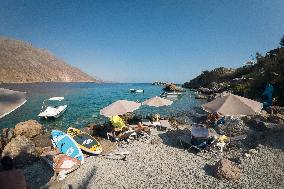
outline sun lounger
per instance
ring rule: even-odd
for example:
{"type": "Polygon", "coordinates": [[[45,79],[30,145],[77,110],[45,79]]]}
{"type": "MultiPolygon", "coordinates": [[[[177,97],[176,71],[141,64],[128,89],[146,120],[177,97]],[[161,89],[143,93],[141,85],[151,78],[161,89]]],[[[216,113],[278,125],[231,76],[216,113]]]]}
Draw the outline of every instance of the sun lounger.
{"type": "Polygon", "coordinates": [[[152,122],[148,119],[142,119],[142,124],[146,126],[152,126],[152,122]]]}
{"type": "Polygon", "coordinates": [[[136,125],[127,125],[127,127],[133,129],[137,127],[138,127],[137,123],[136,125]]]}

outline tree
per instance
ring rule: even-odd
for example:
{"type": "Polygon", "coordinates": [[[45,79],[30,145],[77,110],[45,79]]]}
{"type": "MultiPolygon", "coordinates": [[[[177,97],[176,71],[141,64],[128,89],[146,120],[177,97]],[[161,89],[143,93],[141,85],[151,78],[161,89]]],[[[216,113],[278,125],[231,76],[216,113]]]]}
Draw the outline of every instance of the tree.
{"type": "Polygon", "coordinates": [[[262,61],[260,60],[264,57],[258,52],[257,51],[255,57],[257,61],[257,62],[262,61]]]}
{"type": "Polygon", "coordinates": [[[284,47],[284,34],[280,41],[280,43],[279,43],[281,47],[284,47]]]}

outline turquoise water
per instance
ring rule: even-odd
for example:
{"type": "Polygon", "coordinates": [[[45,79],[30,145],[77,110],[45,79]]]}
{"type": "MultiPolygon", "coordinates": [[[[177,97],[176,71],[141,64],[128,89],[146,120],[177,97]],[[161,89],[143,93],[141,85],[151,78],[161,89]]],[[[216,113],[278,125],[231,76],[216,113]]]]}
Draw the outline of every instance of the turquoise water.
{"type": "MultiPolygon", "coordinates": [[[[34,119],[40,121],[47,129],[56,128],[60,128],[65,129],[70,126],[80,128],[85,126],[89,123],[103,123],[107,119],[99,114],[99,110],[117,100],[123,99],[137,101],[143,101],[154,96],[158,96],[162,91],[162,86],[154,86],[150,84],[106,84],[84,83],[38,83],[36,84],[10,84],[0,85],[2,87],[14,90],[23,91],[27,91],[27,102],[20,108],[0,120],[0,128],[9,127],[14,127],[19,122],[34,119]],[[37,116],[41,109],[42,101],[53,96],[64,96],[68,105],[67,111],[59,118],[55,120],[49,120],[47,121],[39,119],[37,116]],[[140,89],[144,89],[145,93],[140,93],[134,94],[129,92],[129,88],[140,89]]],[[[146,106],[143,106],[134,112],[144,116],[151,113],[159,113],[163,116],[177,116],[194,111],[194,107],[200,107],[200,101],[194,99],[191,91],[187,91],[181,98],[174,99],[174,103],[170,106],[162,107],[158,108],[146,106]]]]}

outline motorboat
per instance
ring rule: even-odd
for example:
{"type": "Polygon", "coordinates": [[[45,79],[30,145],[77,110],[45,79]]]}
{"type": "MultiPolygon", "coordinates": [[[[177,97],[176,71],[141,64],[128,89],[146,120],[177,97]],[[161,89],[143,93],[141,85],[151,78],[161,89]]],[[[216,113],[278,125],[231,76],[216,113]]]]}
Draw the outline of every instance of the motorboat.
{"type": "Polygon", "coordinates": [[[38,115],[39,117],[47,119],[50,118],[57,118],[61,116],[65,111],[67,109],[67,105],[58,105],[59,103],[60,102],[64,100],[64,97],[53,97],[43,101],[43,104],[41,112],[38,115]],[[54,105],[55,104],[57,105],[54,105]]]}
{"type": "Polygon", "coordinates": [[[162,92],[164,93],[160,94],[160,97],[168,98],[167,97],[169,98],[172,97],[177,97],[183,94],[180,92],[172,91],[174,92],[162,92]]]}
{"type": "Polygon", "coordinates": [[[131,93],[144,93],[144,90],[142,89],[129,89],[131,93]]]}

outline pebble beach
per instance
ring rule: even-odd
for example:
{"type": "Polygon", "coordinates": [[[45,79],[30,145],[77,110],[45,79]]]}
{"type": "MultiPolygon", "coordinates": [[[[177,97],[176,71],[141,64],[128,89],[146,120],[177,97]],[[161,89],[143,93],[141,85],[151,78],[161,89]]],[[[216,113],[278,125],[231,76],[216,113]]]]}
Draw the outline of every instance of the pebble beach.
{"type": "MultiPolygon", "coordinates": [[[[235,149],[225,150],[223,156],[219,153],[195,153],[190,150],[181,147],[178,140],[178,134],[174,136],[173,132],[157,132],[151,135],[149,139],[145,140],[136,140],[118,147],[114,146],[113,150],[126,151],[130,152],[125,161],[121,160],[116,160],[93,156],[87,157],[85,162],[79,169],[68,175],[66,179],[62,181],[58,181],[52,174],[52,170],[41,163],[39,163],[33,167],[27,167],[25,171],[27,177],[34,188],[105,188],[280,188],[284,187],[283,177],[284,175],[284,125],[278,127],[277,134],[274,132],[265,132],[265,137],[259,137],[251,150],[245,147],[250,145],[250,139],[255,138],[264,134],[263,132],[258,133],[247,140],[243,141],[243,148],[235,149]],[[228,158],[235,162],[242,171],[241,178],[237,181],[231,181],[215,178],[213,174],[213,168],[215,163],[222,158],[228,158]],[[42,174],[50,178],[50,181],[42,186],[40,186],[44,181],[34,181],[34,174],[42,174]],[[40,168],[40,172],[34,170],[40,168]],[[28,172],[29,169],[34,171],[28,172]]],[[[186,132],[188,126],[184,126],[179,132],[186,132]]]]}

